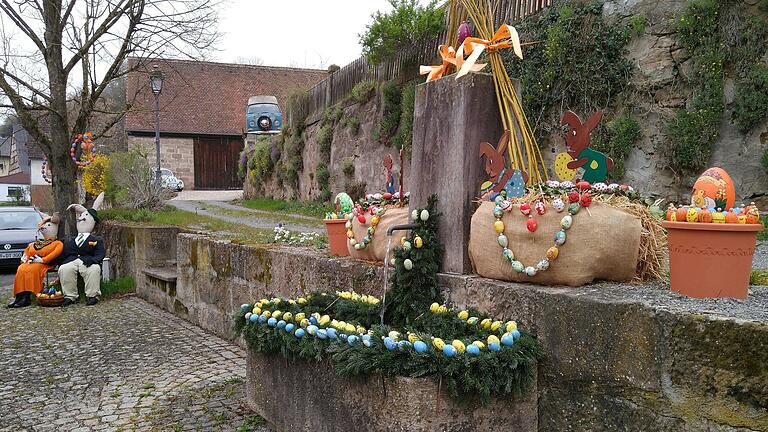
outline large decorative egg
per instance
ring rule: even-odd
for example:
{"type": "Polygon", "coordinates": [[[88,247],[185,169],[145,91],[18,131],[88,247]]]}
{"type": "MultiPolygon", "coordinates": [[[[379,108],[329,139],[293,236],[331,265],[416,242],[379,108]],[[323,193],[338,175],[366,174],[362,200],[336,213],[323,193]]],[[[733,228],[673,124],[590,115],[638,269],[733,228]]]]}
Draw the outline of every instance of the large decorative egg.
{"type": "Polygon", "coordinates": [[[427,352],[428,348],[428,347],[426,343],[422,341],[417,341],[413,343],[413,346],[416,352],[421,353],[427,352]]]}
{"type": "Polygon", "coordinates": [[[525,269],[525,267],[523,263],[519,261],[513,260],[511,263],[513,270],[514,270],[519,273],[523,272],[525,269]]]}
{"type": "Polygon", "coordinates": [[[340,210],[345,213],[351,212],[354,206],[354,203],[351,197],[343,192],[336,195],[334,202],[338,204],[340,210]]]}
{"type": "Polygon", "coordinates": [[[547,259],[551,261],[553,261],[557,258],[559,254],[559,250],[556,246],[552,246],[547,250],[546,255],[547,259]]]}
{"type": "Polygon", "coordinates": [[[552,200],[552,205],[554,209],[558,212],[562,212],[565,208],[565,204],[561,198],[557,197],[552,200]]]}
{"type": "Polygon", "coordinates": [[[718,167],[712,167],[704,171],[694,184],[693,188],[691,201],[693,206],[697,206],[702,208],[717,207],[728,209],[733,208],[735,201],[735,189],[733,181],[726,171],[718,167]]]}
{"type": "Polygon", "coordinates": [[[559,246],[563,245],[566,241],[566,235],[565,231],[561,230],[555,233],[554,237],[554,241],[555,245],[559,246]]]}
{"type": "Polygon", "coordinates": [[[572,226],[573,220],[572,216],[569,214],[564,216],[561,220],[560,225],[563,230],[567,230],[572,226]]]}

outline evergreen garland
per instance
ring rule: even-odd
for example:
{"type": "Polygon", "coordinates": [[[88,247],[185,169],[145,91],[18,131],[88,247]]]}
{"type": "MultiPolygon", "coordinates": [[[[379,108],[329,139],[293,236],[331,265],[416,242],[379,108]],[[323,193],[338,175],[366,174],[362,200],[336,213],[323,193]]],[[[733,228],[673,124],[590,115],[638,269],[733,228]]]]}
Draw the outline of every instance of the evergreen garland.
{"type": "Polygon", "coordinates": [[[427,208],[414,210],[412,214],[412,222],[418,224],[418,228],[412,229],[406,239],[410,246],[409,250],[402,246],[395,249],[394,256],[394,271],[390,279],[391,288],[387,293],[385,299],[385,321],[400,326],[407,325],[429,308],[430,304],[435,302],[440,303],[444,301],[437,282],[437,274],[442,261],[443,247],[438,238],[437,232],[440,215],[436,211],[437,196],[433,195],[428,198],[427,208]],[[423,243],[422,248],[417,248],[415,244],[415,237],[420,238],[423,243]],[[410,260],[413,265],[411,271],[405,268],[405,259],[410,260]]]}

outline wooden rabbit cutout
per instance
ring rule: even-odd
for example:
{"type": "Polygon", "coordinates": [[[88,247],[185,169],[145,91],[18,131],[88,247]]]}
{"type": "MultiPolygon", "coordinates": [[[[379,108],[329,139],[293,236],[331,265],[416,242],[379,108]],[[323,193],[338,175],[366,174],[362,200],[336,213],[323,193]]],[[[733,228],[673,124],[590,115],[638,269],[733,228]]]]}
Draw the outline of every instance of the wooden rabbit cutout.
{"type": "Polygon", "coordinates": [[[588,119],[586,123],[582,123],[581,119],[573,111],[567,111],[562,118],[561,125],[567,125],[571,127],[566,136],[566,140],[567,152],[573,160],[567,164],[567,168],[573,170],[580,168],[584,169],[584,173],[583,180],[592,183],[605,181],[608,171],[612,170],[613,166],[613,160],[606,155],[590,148],[590,135],[592,131],[598,124],[603,116],[602,112],[596,112],[588,119]]]}
{"type": "Polygon", "coordinates": [[[509,142],[510,134],[509,130],[506,129],[495,148],[488,142],[481,142],[479,151],[480,156],[486,158],[485,171],[489,178],[481,187],[481,197],[492,199],[504,189],[509,196],[519,197],[525,194],[525,184],[528,178],[527,173],[522,170],[507,169],[504,157],[504,153],[509,142]]]}

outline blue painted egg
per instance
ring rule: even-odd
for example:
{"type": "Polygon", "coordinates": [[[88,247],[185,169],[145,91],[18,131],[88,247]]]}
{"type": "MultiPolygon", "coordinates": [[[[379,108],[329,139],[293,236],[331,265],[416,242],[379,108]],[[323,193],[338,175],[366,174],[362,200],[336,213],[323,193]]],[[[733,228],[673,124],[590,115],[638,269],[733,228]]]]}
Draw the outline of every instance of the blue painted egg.
{"type": "Polygon", "coordinates": [[[480,354],[480,350],[478,346],[471,344],[466,347],[466,352],[469,354],[475,355],[479,355],[480,354]]]}
{"type": "Polygon", "coordinates": [[[354,335],[350,335],[347,339],[348,344],[350,345],[354,345],[358,340],[359,339],[358,336],[354,335]]]}
{"type": "Polygon", "coordinates": [[[264,323],[269,319],[264,315],[259,315],[258,318],[258,322],[263,324],[264,323]]]}
{"type": "Polygon", "coordinates": [[[427,344],[425,342],[421,341],[417,341],[413,343],[413,344],[415,351],[419,353],[423,353],[427,352],[428,348],[427,344]]]}
{"type": "Polygon", "coordinates": [[[310,324],[315,325],[319,324],[318,323],[317,318],[313,316],[309,319],[310,324]]]}
{"type": "Polygon", "coordinates": [[[516,329],[509,333],[513,336],[513,338],[516,340],[520,339],[521,335],[520,331],[516,329]]]}
{"type": "Polygon", "coordinates": [[[512,346],[514,343],[514,339],[512,335],[510,334],[505,334],[501,339],[501,343],[505,346],[512,346]]]}
{"type": "Polygon", "coordinates": [[[559,246],[563,245],[566,241],[566,235],[565,231],[561,230],[555,233],[554,240],[555,245],[559,246]]]}
{"type": "Polygon", "coordinates": [[[443,352],[445,356],[449,357],[453,357],[456,353],[456,352],[455,348],[451,345],[446,344],[443,348],[443,352]]]}
{"type": "Polygon", "coordinates": [[[267,320],[267,322],[268,326],[273,327],[275,327],[277,323],[277,319],[273,317],[272,317],[267,320]]]}
{"type": "Polygon", "coordinates": [[[490,342],[488,345],[488,347],[489,351],[496,352],[500,350],[501,348],[499,343],[497,342],[490,342]]]}
{"type": "Polygon", "coordinates": [[[295,327],[294,324],[290,323],[287,323],[285,327],[285,331],[289,332],[289,333],[293,331],[295,327]]]}
{"type": "Polygon", "coordinates": [[[327,339],[328,335],[326,330],[324,329],[319,329],[316,334],[318,338],[322,340],[327,339]]]}
{"type": "Polygon", "coordinates": [[[277,322],[277,328],[279,329],[283,329],[286,325],[287,323],[283,320],[281,320],[277,322]]]}
{"type": "Polygon", "coordinates": [[[337,339],[337,330],[333,328],[327,328],[326,331],[328,337],[334,340],[337,339]]]}
{"type": "Polygon", "coordinates": [[[411,343],[410,342],[406,340],[402,340],[397,343],[398,348],[401,350],[403,350],[411,347],[411,343]]]}
{"type": "Polygon", "coordinates": [[[503,213],[503,211],[501,207],[497,205],[493,210],[493,216],[497,218],[498,218],[502,217],[503,213]]]}
{"type": "Polygon", "coordinates": [[[260,317],[259,315],[251,314],[250,318],[248,319],[252,322],[256,322],[258,321],[260,317]]]}
{"type": "Polygon", "coordinates": [[[300,328],[296,330],[295,335],[298,338],[304,337],[305,333],[304,329],[300,328]]]}
{"type": "Polygon", "coordinates": [[[389,337],[385,337],[384,339],[384,343],[385,347],[389,350],[393,350],[397,347],[397,343],[391,338],[389,337]]]}
{"type": "Polygon", "coordinates": [[[244,315],[245,320],[250,320],[250,318],[253,314],[250,312],[249,312],[244,315]]]}

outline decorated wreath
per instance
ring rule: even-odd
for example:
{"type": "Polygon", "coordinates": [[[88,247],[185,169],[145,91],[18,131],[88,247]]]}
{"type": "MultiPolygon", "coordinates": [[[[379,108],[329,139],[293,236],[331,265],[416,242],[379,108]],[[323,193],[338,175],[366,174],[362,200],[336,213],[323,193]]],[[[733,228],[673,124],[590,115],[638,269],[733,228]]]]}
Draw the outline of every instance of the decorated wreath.
{"type": "Polygon", "coordinates": [[[70,146],[70,157],[78,168],[83,168],[91,164],[91,161],[96,152],[96,147],[92,139],[92,133],[86,132],[87,133],[77,135],[70,146]],[[80,156],[77,156],[77,151],[78,147],[81,149],[80,156]]]}

